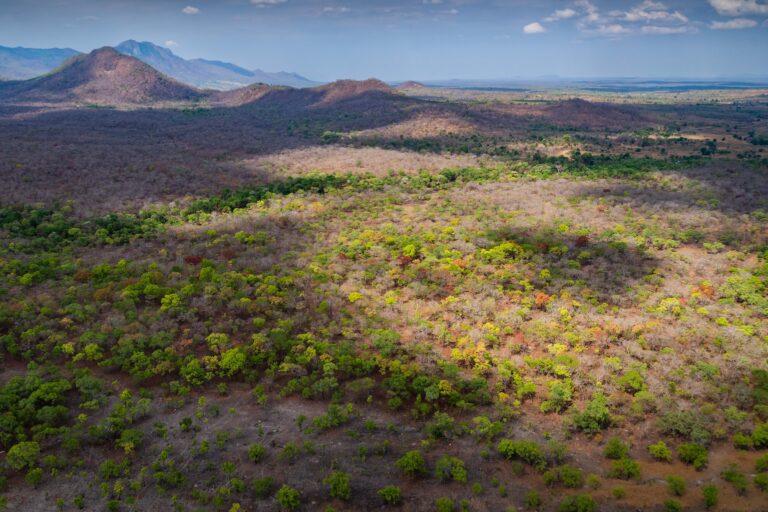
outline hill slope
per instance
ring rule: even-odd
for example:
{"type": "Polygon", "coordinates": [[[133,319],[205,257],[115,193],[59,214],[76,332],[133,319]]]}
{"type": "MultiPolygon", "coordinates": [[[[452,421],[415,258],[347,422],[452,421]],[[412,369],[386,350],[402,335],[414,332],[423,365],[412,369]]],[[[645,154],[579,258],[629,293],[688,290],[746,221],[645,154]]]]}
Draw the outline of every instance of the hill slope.
{"type": "Polygon", "coordinates": [[[198,99],[204,96],[202,92],[167,77],[141,61],[121,54],[112,48],[106,47],[94,51],[89,54],[74,57],[53,73],[26,81],[5,83],[0,86],[0,96],[6,99],[32,101],[115,103],[148,103],[166,101],[181,101],[198,99]]]}
{"type": "Polygon", "coordinates": [[[68,59],[80,54],[77,50],[67,48],[35,49],[19,47],[12,48],[0,46],[0,77],[9,80],[24,80],[45,74],[59,66],[68,59]]]}
{"type": "Polygon", "coordinates": [[[172,51],[149,42],[139,42],[132,40],[128,40],[114,47],[118,52],[134,57],[150,65],[159,71],[180,81],[197,87],[224,90],[229,90],[256,83],[263,83],[273,85],[286,85],[294,87],[310,87],[318,84],[296,74],[284,72],[272,73],[259,70],[252,71],[230,63],[214,60],[197,59],[187,60],[175,55],[172,51]]]}

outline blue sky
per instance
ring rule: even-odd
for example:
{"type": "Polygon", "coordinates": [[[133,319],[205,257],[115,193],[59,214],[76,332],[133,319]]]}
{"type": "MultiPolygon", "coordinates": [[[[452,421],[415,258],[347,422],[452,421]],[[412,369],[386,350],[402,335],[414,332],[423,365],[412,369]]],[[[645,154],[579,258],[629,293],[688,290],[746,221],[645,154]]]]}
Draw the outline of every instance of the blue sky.
{"type": "Polygon", "coordinates": [[[0,0],[0,46],[71,47],[83,52],[131,38],[165,45],[181,56],[225,60],[250,68],[295,71],[318,80],[377,77],[389,80],[466,78],[478,79],[529,78],[551,75],[566,77],[682,77],[697,78],[745,76],[768,77],[768,0],[638,0],[628,1],[588,0],[558,1],[538,0],[29,0],[0,0]]]}

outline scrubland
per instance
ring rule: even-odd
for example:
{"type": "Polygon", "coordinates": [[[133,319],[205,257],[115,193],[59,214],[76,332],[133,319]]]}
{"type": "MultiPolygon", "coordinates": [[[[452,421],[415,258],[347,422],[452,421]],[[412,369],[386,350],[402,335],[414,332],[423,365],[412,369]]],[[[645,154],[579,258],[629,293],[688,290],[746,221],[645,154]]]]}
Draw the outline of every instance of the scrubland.
{"type": "Polygon", "coordinates": [[[234,110],[205,105],[168,109],[2,107],[0,243],[0,507],[9,510],[473,510],[605,510],[763,510],[768,499],[768,174],[765,105],[751,97],[720,105],[632,103],[629,107],[567,101],[527,110],[454,98],[433,101],[377,95],[328,106],[298,109],[257,103],[234,110]]]}

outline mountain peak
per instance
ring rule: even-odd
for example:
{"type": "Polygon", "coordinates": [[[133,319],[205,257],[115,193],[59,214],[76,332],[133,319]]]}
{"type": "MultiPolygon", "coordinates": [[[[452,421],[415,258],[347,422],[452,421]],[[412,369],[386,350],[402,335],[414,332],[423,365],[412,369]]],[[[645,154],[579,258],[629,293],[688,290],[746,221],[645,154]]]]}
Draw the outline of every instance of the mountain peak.
{"type": "Polygon", "coordinates": [[[121,54],[112,47],[103,47],[84,55],[80,55],[68,61],[53,73],[27,81],[14,83],[10,90],[12,98],[34,101],[66,101],[122,104],[193,100],[202,96],[200,92],[168,77],[135,58],[121,54]]]}

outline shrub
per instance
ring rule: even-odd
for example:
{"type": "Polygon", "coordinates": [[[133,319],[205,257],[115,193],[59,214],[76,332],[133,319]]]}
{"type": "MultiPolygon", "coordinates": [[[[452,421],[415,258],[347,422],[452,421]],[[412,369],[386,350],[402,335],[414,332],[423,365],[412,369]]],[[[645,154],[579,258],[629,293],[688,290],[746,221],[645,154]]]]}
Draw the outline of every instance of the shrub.
{"type": "Polygon", "coordinates": [[[437,462],[435,472],[435,477],[442,482],[452,480],[462,483],[467,483],[467,472],[463,461],[459,458],[443,455],[437,462]]]}
{"type": "Polygon", "coordinates": [[[144,433],[137,429],[125,429],[121,434],[117,442],[117,445],[124,450],[126,454],[131,454],[143,443],[144,437],[144,433]]]}
{"type": "Polygon", "coordinates": [[[604,448],[603,452],[605,457],[611,459],[622,459],[627,457],[629,453],[629,446],[616,437],[612,437],[608,442],[604,448]]]}
{"type": "Polygon", "coordinates": [[[291,511],[299,508],[301,504],[301,497],[299,491],[285,484],[276,492],[276,499],[279,506],[283,509],[291,511]]]}
{"type": "Polygon", "coordinates": [[[621,486],[617,486],[612,489],[612,494],[614,498],[618,500],[622,499],[627,496],[626,495],[626,490],[625,488],[621,486]]]}
{"type": "Polygon", "coordinates": [[[6,455],[6,461],[11,468],[18,470],[31,467],[34,465],[40,452],[40,447],[38,443],[33,441],[25,441],[13,445],[8,451],[6,455]]]}
{"type": "Polygon", "coordinates": [[[504,457],[511,460],[521,460],[542,471],[546,466],[546,461],[539,445],[533,441],[523,440],[518,440],[502,439],[497,446],[497,451],[504,457]]]}
{"type": "Polygon", "coordinates": [[[618,379],[618,383],[621,388],[633,395],[644,389],[645,385],[643,375],[638,371],[633,369],[626,372],[622,377],[618,379]]]}
{"type": "Polygon", "coordinates": [[[754,478],[753,481],[756,487],[762,491],[768,492],[768,472],[758,473],[754,478]]]}
{"type": "Polygon", "coordinates": [[[667,462],[672,462],[672,453],[664,441],[659,441],[658,443],[652,444],[648,446],[649,453],[657,460],[667,462]]]}
{"type": "Polygon", "coordinates": [[[274,484],[274,480],[270,477],[264,477],[253,480],[252,485],[252,489],[256,497],[263,499],[267,498],[271,495],[274,484]]]}
{"type": "Polygon", "coordinates": [[[426,472],[426,463],[420,450],[412,450],[407,452],[399,459],[395,462],[395,466],[405,473],[407,475],[413,477],[426,472]]]}
{"type": "Polygon", "coordinates": [[[711,439],[711,434],[701,414],[698,414],[692,411],[673,411],[662,417],[659,421],[659,426],[662,432],[666,434],[685,438],[696,444],[704,445],[708,445],[711,439]]]}
{"type": "Polygon", "coordinates": [[[683,508],[681,504],[676,500],[672,499],[668,499],[663,502],[665,512],[682,512],[683,508]]]}
{"type": "Polygon", "coordinates": [[[351,495],[351,489],[349,481],[350,479],[347,473],[340,471],[333,471],[324,481],[325,485],[329,485],[329,495],[333,498],[337,498],[345,500],[349,499],[351,495]]]}
{"type": "Polygon", "coordinates": [[[768,471],[768,454],[764,454],[757,459],[755,465],[755,469],[757,472],[761,472],[768,471]]]}
{"type": "Polygon", "coordinates": [[[249,446],[247,451],[248,457],[251,462],[256,463],[262,461],[265,456],[266,452],[266,448],[262,444],[258,443],[254,443],[249,446]]]}
{"type": "Polygon", "coordinates": [[[695,443],[684,443],[677,447],[677,454],[681,461],[687,464],[693,465],[696,470],[701,470],[707,466],[708,462],[708,452],[706,448],[695,443]]]}
{"type": "Polygon", "coordinates": [[[527,508],[531,509],[535,509],[541,506],[542,502],[541,498],[539,494],[536,490],[531,490],[525,495],[524,499],[524,503],[527,508]]]}
{"type": "Polygon", "coordinates": [[[621,479],[623,480],[636,479],[640,477],[640,465],[635,461],[628,458],[623,458],[613,462],[609,471],[609,477],[621,479]]]}
{"type": "Polygon", "coordinates": [[[580,430],[590,434],[594,434],[606,427],[610,425],[612,420],[608,406],[608,399],[603,393],[597,392],[583,411],[576,412],[573,419],[575,427],[580,430]]]}
{"type": "Polygon", "coordinates": [[[455,508],[455,504],[452,498],[445,497],[439,497],[435,502],[435,510],[438,512],[454,512],[455,508]]]}
{"type": "Polygon", "coordinates": [[[666,479],[669,491],[676,496],[682,496],[685,492],[686,484],[684,479],[678,476],[674,475],[669,475],[666,479]]]}
{"type": "Polygon", "coordinates": [[[29,470],[25,476],[25,481],[34,488],[38,487],[42,481],[43,472],[42,468],[37,467],[29,470]]]}
{"type": "Polygon", "coordinates": [[[746,494],[748,483],[746,477],[733,463],[721,472],[721,477],[727,482],[731,483],[739,494],[746,494]]]}
{"type": "Polygon", "coordinates": [[[568,488],[581,488],[584,484],[584,478],[581,470],[568,465],[564,465],[546,471],[543,476],[544,481],[547,486],[552,486],[560,484],[568,488]]]}
{"type": "Polygon", "coordinates": [[[399,487],[394,485],[388,485],[383,488],[378,490],[377,493],[384,501],[387,504],[391,505],[395,505],[399,504],[402,500],[401,491],[399,487]]]}
{"type": "Polygon", "coordinates": [[[706,486],[702,489],[705,507],[708,509],[716,506],[718,502],[718,489],[715,485],[711,484],[706,486]]]}
{"type": "Polygon", "coordinates": [[[766,423],[759,424],[755,429],[752,434],[752,439],[754,447],[759,449],[762,448],[768,448],[768,422],[764,422],[766,423]]]}
{"type": "Polygon", "coordinates": [[[589,495],[577,495],[575,496],[569,496],[562,501],[559,508],[559,512],[595,512],[598,510],[596,501],[589,495]]]}

